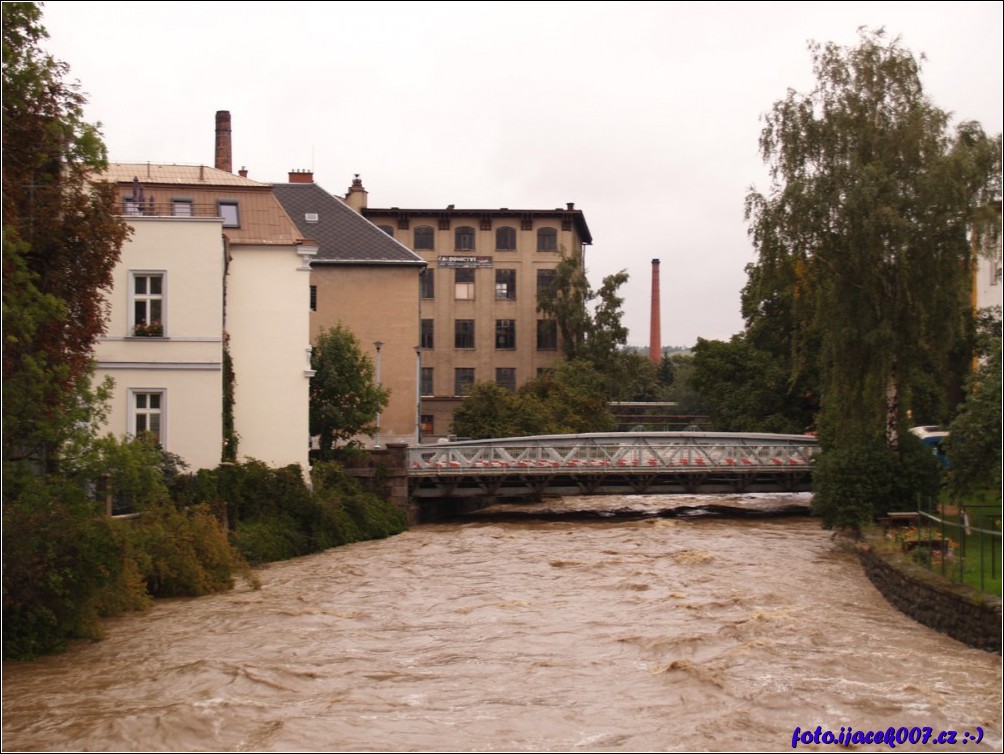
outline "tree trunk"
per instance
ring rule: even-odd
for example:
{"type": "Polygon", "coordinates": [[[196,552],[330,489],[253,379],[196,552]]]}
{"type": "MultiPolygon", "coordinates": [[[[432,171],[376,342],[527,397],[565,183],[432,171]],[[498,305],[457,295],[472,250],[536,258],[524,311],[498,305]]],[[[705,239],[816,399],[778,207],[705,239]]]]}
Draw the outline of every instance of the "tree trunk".
{"type": "Polygon", "coordinates": [[[887,383],[886,394],[886,411],[885,430],[887,447],[894,451],[899,449],[899,399],[896,368],[894,361],[887,383]]]}

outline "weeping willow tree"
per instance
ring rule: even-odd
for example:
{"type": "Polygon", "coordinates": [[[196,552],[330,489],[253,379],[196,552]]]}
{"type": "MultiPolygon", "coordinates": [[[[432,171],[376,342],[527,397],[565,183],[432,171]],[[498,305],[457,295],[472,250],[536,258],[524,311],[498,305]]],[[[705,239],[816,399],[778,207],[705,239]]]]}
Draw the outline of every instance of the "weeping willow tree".
{"type": "MultiPolygon", "coordinates": [[[[810,93],[790,92],[767,113],[759,144],[772,181],[768,192],[750,191],[745,208],[758,258],[752,267],[746,302],[752,312],[767,312],[781,300],[790,324],[794,370],[817,369],[822,399],[818,424],[823,449],[882,448],[895,455],[900,451],[903,423],[915,407],[931,404],[930,394],[948,384],[952,370],[962,363],[972,319],[968,297],[973,248],[970,235],[993,223],[993,200],[999,196],[1000,137],[989,138],[977,123],[967,122],[952,128],[950,115],[932,104],[923,91],[918,60],[896,40],[888,41],[882,31],[861,31],[858,46],[810,45],[817,82],[810,93]]],[[[863,504],[853,518],[863,518],[869,506],[863,504]]]]}

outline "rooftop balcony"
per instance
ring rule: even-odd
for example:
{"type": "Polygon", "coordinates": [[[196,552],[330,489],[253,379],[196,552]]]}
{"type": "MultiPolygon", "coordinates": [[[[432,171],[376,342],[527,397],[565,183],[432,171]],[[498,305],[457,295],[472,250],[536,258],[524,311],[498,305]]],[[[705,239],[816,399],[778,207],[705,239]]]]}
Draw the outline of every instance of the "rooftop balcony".
{"type": "Polygon", "coordinates": [[[163,200],[158,200],[153,197],[136,199],[130,196],[122,196],[121,214],[125,216],[170,217],[223,218],[225,226],[230,215],[236,220],[236,203],[209,202],[199,203],[188,200],[171,199],[163,200]]]}

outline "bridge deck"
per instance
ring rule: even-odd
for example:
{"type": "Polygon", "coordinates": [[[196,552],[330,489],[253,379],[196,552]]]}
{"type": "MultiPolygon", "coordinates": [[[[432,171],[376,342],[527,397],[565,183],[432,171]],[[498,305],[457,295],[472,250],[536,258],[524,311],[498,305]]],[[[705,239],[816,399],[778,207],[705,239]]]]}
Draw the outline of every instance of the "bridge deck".
{"type": "Polygon", "coordinates": [[[409,449],[409,478],[413,497],[511,496],[538,496],[542,494],[580,494],[773,490],[808,490],[812,457],[818,450],[815,438],[805,436],[756,434],[667,432],[663,433],[618,433],[548,436],[453,443],[409,449]]]}

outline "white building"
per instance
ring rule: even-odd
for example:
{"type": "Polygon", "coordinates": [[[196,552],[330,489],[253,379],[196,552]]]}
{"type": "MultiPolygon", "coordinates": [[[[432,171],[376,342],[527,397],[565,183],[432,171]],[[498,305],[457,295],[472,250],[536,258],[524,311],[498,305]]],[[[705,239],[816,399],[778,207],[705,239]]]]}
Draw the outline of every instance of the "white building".
{"type": "Polygon", "coordinates": [[[273,195],[270,186],[208,166],[111,164],[103,178],[119,185],[123,213],[133,230],[115,270],[108,331],[96,348],[98,376],[111,375],[116,382],[107,429],[118,436],[152,432],[165,449],[182,457],[192,468],[215,467],[221,460],[224,442],[224,351],[228,341],[234,375],[233,421],[238,443],[237,460],[254,458],[276,467],[296,463],[307,469],[309,362],[309,259],[316,249],[304,241],[273,195]]]}

